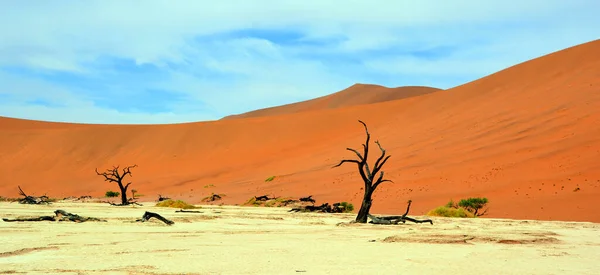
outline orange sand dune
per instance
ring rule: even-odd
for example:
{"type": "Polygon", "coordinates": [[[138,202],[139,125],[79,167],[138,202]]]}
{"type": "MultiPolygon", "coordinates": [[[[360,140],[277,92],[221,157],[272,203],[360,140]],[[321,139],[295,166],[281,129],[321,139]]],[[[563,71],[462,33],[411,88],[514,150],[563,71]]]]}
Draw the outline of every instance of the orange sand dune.
{"type": "Polygon", "coordinates": [[[360,148],[365,133],[356,119],[362,119],[368,124],[374,139],[378,139],[392,156],[384,169],[388,178],[395,182],[382,185],[375,193],[373,213],[402,213],[407,199],[414,200],[412,214],[421,214],[452,199],[456,200],[470,196],[487,196],[490,200],[489,216],[505,218],[589,221],[600,222],[600,214],[597,209],[600,192],[600,39],[523,63],[459,87],[415,97],[373,104],[269,116],[173,125],[85,125],[51,124],[0,120],[0,196],[16,196],[18,184],[27,192],[55,196],[82,195],[101,195],[107,190],[116,188],[95,175],[94,170],[116,164],[127,165],[136,163],[133,188],[155,200],[157,193],[196,202],[212,192],[226,194],[223,203],[241,203],[253,195],[297,196],[314,195],[318,203],[347,200],[359,205],[363,185],[353,165],[331,169],[340,159],[354,157],[345,147],[360,148]],[[264,182],[268,176],[277,176],[274,181],[264,182]]]}
{"type": "Polygon", "coordinates": [[[402,99],[427,94],[442,90],[437,88],[418,86],[408,86],[392,88],[377,85],[365,84],[355,84],[348,88],[333,94],[305,101],[279,106],[256,110],[242,114],[227,116],[222,119],[255,117],[276,115],[318,110],[330,109],[351,106],[369,104],[402,99]]]}

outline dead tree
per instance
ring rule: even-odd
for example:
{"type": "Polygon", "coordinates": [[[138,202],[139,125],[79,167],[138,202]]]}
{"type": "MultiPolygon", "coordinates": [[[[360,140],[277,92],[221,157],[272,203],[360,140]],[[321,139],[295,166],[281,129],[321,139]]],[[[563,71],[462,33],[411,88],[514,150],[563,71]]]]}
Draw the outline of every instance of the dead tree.
{"type": "Polygon", "coordinates": [[[311,202],[313,205],[316,201],[312,198],[312,195],[309,195],[311,196],[299,198],[300,201],[303,202],[311,202]]]}
{"type": "Polygon", "coordinates": [[[165,200],[169,200],[172,198],[166,197],[161,197],[163,196],[159,194],[158,202],[165,201],[165,200]]]}
{"type": "Polygon", "coordinates": [[[132,166],[128,166],[122,169],[122,172],[119,171],[119,166],[115,166],[111,169],[107,169],[106,172],[101,172],[103,173],[98,172],[96,167],[96,174],[104,177],[105,181],[117,183],[118,187],[120,188],[121,200],[121,205],[127,205],[135,203],[134,201],[128,200],[127,195],[127,190],[131,183],[123,184],[123,180],[127,175],[132,176],[130,169],[138,166],[134,165],[132,166]]]}
{"type": "Polygon", "coordinates": [[[392,181],[384,178],[384,172],[380,170],[390,157],[391,156],[386,156],[386,151],[382,147],[378,141],[375,141],[381,152],[380,157],[375,161],[372,171],[367,163],[369,150],[370,134],[366,124],[360,120],[358,121],[364,126],[366,134],[366,141],[363,145],[363,152],[362,154],[357,150],[350,148],[345,148],[348,150],[353,152],[357,155],[358,159],[345,159],[333,167],[338,167],[345,163],[356,163],[361,177],[364,182],[364,194],[362,204],[355,221],[359,223],[366,223],[372,203],[372,194],[381,183],[386,182],[392,182],[392,181]],[[380,173],[378,177],[376,178],[377,173],[380,173]]]}
{"type": "Polygon", "coordinates": [[[174,224],[174,222],[163,217],[159,214],[152,212],[146,211],[142,217],[142,218],[135,221],[140,222],[144,222],[150,219],[151,218],[155,218],[163,222],[168,225],[170,225],[174,224]]]}
{"type": "Polygon", "coordinates": [[[421,220],[414,219],[407,216],[409,212],[412,201],[410,200],[409,199],[406,211],[403,215],[399,216],[387,216],[377,217],[370,214],[368,214],[368,216],[371,220],[370,224],[371,223],[376,224],[397,224],[401,222],[404,223],[407,221],[410,221],[416,223],[424,223],[429,222],[427,223],[433,224],[433,221],[429,219],[421,220]]]}
{"type": "Polygon", "coordinates": [[[24,192],[19,185],[18,187],[20,196],[21,194],[21,196],[25,197],[21,199],[19,201],[20,204],[50,204],[49,198],[46,196],[42,196],[38,197],[30,196],[24,193],[24,192]]]}

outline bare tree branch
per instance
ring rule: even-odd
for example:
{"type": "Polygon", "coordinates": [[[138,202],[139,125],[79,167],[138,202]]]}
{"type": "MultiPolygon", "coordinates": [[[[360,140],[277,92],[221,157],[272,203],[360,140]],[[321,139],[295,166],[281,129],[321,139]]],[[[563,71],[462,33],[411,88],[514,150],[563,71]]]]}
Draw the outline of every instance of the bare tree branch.
{"type": "Polygon", "coordinates": [[[341,166],[344,163],[355,163],[359,165],[360,165],[360,162],[356,160],[342,160],[340,163],[332,167],[333,168],[341,166]]]}

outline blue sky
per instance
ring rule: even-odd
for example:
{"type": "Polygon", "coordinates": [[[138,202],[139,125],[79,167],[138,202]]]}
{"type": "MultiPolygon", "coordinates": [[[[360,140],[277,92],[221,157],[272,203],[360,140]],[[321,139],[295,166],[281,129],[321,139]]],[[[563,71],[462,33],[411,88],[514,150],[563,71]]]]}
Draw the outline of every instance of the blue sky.
{"type": "Polygon", "coordinates": [[[418,85],[448,88],[468,82],[521,62],[568,47],[600,38],[600,2],[578,0],[476,1],[332,0],[265,0],[175,1],[141,0],[58,1],[26,0],[0,2],[0,116],[47,120],[92,123],[128,123],[137,124],[187,122],[218,119],[227,115],[314,98],[338,91],[356,83],[371,83],[389,86],[418,85]]]}

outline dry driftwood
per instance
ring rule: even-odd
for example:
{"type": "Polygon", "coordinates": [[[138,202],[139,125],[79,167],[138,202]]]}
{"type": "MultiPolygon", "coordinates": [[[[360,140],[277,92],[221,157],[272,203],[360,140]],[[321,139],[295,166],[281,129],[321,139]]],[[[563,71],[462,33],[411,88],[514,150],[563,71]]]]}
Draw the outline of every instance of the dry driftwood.
{"type": "Polygon", "coordinates": [[[368,217],[372,220],[368,223],[377,224],[389,224],[387,225],[395,224],[399,224],[400,222],[405,223],[406,221],[410,221],[416,223],[424,223],[429,222],[427,223],[433,224],[433,221],[429,219],[421,220],[414,219],[407,216],[412,202],[413,201],[409,200],[408,205],[406,211],[403,215],[399,216],[383,216],[379,217],[368,214],[368,217]]]}
{"type": "Polygon", "coordinates": [[[168,225],[170,225],[174,224],[174,222],[165,218],[159,214],[152,212],[146,211],[142,217],[142,218],[135,221],[140,222],[144,222],[150,219],[151,218],[155,218],[163,222],[168,225]]]}
{"type": "Polygon", "coordinates": [[[90,217],[84,217],[64,211],[65,210],[58,210],[54,211],[55,216],[45,216],[35,217],[21,218],[11,219],[3,218],[3,221],[8,222],[14,222],[37,221],[71,221],[76,222],[97,221],[106,222],[106,220],[90,217]]]}
{"type": "Polygon", "coordinates": [[[314,204],[316,202],[312,197],[312,195],[309,196],[300,198],[299,200],[302,202],[310,202],[314,204]]]}
{"type": "Polygon", "coordinates": [[[20,199],[19,202],[21,204],[50,204],[49,198],[46,196],[42,196],[38,197],[26,195],[19,185],[18,187],[19,191],[19,193],[25,198],[20,199]]]}
{"type": "Polygon", "coordinates": [[[328,204],[330,203],[324,203],[323,205],[317,206],[311,205],[294,208],[293,208],[287,212],[317,212],[332,213],[332,209],[331,205],[328,204]]]}
{"type": "Polygon", "coordinates": [[[189,210],[181,209],[180,210],[176,210],[175,212],[188,213],[204,213],[201,211],[193,210],[189,210]]]}

